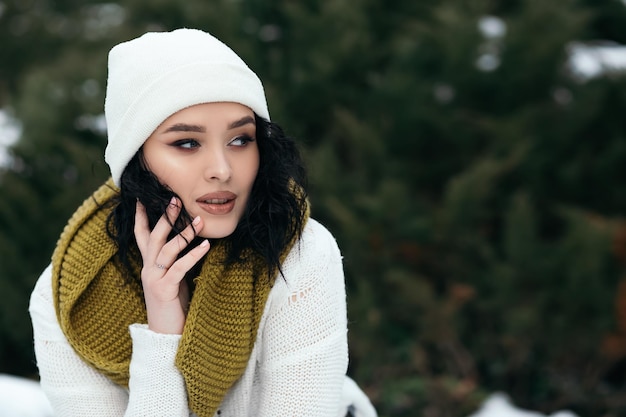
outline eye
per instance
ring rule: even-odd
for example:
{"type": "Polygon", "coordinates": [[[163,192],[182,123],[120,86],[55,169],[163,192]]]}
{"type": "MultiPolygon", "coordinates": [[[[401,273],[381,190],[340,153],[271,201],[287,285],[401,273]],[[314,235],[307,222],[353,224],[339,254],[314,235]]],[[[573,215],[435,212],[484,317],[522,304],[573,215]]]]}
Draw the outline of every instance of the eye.
{"type": "Polygon", "coordinates": [[[192,139],[181,139],[183,140],[178,140],[172,143],[171,146],[184,149],[190,149],[195,148],[200,146],[198,142],[196,140],[192,139]]]}
{"type": "Polygon", "coordinates": [[[255,141],[255,139],[247,135],[243,135],[235,138],[229,142],[229,146],[244,147],[249,143],[255,141]]]}

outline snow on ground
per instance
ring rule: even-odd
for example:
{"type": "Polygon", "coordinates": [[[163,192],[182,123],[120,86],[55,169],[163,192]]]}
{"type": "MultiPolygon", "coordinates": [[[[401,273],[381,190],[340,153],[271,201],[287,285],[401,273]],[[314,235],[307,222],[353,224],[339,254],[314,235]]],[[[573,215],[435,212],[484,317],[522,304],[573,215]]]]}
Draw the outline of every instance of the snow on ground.
{"type": "Polygon", "coordinates": [[[0,416],[5,417],[52,417],[53,413],[51,407],[38,382],[22,378],[4,374],[0,374],[0,416]]]}
{"type": "Polygon", "coordinates": [[[475,413],[466,417],[577,417],[577,415],[568,411],[559,411],[549,415],[542,414],[537,412],[521,409],[514,406],[507,395],[502,393],[494,393],[485,401],[480,409],[475,413]]]}
{"type": "MultiPolygon", "coordinates": [[[[37,382],[22,378],[4,374],[0,374],[0,416],[5,417],[54,417],[51,408],[42,390],[37,382]]],[[[513,405],[507,395],[502,393],[494,393],[486,400],[477,412],[466,417],[578,417],[574,413],[567,411],[561,411],[548,415],[518,408],[513,405]]]]}

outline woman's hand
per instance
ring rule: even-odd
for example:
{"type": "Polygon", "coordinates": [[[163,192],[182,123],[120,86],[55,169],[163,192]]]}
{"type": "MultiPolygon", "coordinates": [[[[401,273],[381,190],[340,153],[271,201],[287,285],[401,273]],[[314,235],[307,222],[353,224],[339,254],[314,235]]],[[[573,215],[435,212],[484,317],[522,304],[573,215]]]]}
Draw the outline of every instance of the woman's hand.
{"type": "Polygon", "coordinates": [[[186,312],[189,301],[189,291],[183,276],[209,251],[209,243],[206,239],[198,246],[183,256],[177,259],[181,251],[195,238],[197,232],[203,229],[202,219],[198,217],[179,234],[167,242],[167,237],[172,228],[171,224],[177,219],[181,209],[180,202],[173,197],[164,214],[159,220],[152,231],[150,231],[145,207],[138,201],[137,204],[134,232],[139,249],[143,259],[143,267],[141,273],[141,278],[144,291],[149,328],[154,332],[172,334],[182,334],[186,317],[186,312]]]}

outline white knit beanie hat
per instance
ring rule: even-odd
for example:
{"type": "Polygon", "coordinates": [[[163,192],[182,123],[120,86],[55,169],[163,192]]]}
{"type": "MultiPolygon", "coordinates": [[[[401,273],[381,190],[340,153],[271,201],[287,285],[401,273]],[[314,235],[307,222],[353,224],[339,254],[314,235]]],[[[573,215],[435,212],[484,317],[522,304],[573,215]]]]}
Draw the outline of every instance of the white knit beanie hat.
{"type": "Polygon", "coordinates": [[[105,153],[105,159],[110,169],[113,180],[119,187],[122,173],[130,160],[148,138],[165,119],[183,109],[197,104],[213,102],[235,102],[247,106],[260,116],[269,120],[269,113],[262,83],[256,75],[233,50],[211,35],[202,31],[193,29],[179,29],[171,32],[147,33],[138,38],[117,45],[109,52],[108,77],[105,104],[105,114],[108,132],[108,143],[105,153]]]}

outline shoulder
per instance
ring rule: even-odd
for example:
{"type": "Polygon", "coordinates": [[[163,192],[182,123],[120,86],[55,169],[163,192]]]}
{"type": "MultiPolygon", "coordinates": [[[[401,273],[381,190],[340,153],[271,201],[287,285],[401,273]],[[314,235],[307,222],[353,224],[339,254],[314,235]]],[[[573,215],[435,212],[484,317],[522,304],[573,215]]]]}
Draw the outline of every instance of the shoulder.
{"type": "Polygon", "coordinates": [[[299,265],[308,265],[323,264],[331,259],[340,260],[341,256],[339,248],[335,238],[327,228],[314,219],[310,218],[306,224],[300,239],[291,250],[286,259],[283,266],[287,268],[291,267],[293,262],[299,265]]]}
{"type": "Polygon", "coordinates": [[[52,267],[49,265],[41,274],[30,296],[29,311],[33,327],[35,338],[40,340],[67,342],[60,328],[54,306],[52,286],[52,267]]]}
{"type": "Polygon", "coordinates": [[[304,246],[304,250],[327,252],[334,252],[339,253],[339,249],[335,238],[328,229],[316,220],[311,218],[308,221],[304,228],[302,236],[299,243],[304,246]]]}
{"type": "Polygon", "coordinates": [[[30,310],[41,308],[49,308],[52,304],[52,299],[53,299],[51,278],[52,276],[52,265],[48,265],[44,270],[38,279],[32,292],[30,300],[30,310]]]}
{"type": "Polygon", "coordinates": [[[273,298],[285,299],[302,290],[317,287],[332,287],[338,290],[344,286],[344,279],[341,252],[334,237],[324,226],[314,219],[309,219],[298,242],[294,245],[281,267],[283,274],[277,277],[271,296],[273,298]]]}

